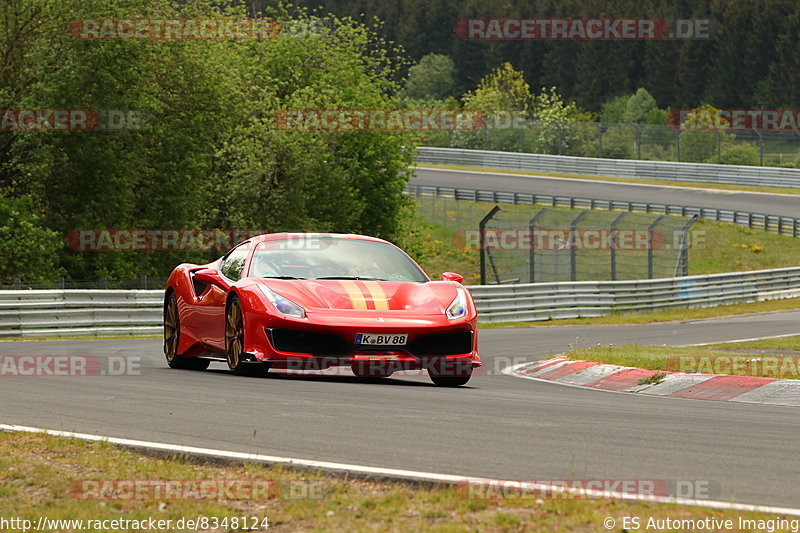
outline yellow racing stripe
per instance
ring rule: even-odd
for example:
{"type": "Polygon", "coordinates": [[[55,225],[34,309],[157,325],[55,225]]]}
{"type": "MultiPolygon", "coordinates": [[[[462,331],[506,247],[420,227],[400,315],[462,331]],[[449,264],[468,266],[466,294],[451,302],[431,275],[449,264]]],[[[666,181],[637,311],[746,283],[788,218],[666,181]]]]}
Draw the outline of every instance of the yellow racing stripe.
{"type": "Polygon", "coordinates": [[[367,310],[367,304],[363,294],[355,281],[344,280],[340,282],[346,291],[350,299],[353,308],[357,310],[367,310]]]}
{"type": "Polygon", "coordinates": [[[365,285],[371,296],[376,310],[389,310],[389,306],[388,299],[381,285],[376,281],[363,281],[362,283],[365,285]]]}

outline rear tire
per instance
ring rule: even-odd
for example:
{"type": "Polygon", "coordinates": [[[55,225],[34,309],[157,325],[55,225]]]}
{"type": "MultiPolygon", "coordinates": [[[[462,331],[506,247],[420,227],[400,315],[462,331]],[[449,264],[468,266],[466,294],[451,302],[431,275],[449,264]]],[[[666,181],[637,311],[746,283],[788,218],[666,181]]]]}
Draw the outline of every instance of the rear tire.
{"type": "Polygon", "coordinates": [[[195,370],[204,370],[208,368],[210,361],[193,357],[185,357],[177,353],[180,339],[180,320],[178,310],[176,295],[171,291],[164,306],[164,352],[167,363],[170,368],[195,370]]]}

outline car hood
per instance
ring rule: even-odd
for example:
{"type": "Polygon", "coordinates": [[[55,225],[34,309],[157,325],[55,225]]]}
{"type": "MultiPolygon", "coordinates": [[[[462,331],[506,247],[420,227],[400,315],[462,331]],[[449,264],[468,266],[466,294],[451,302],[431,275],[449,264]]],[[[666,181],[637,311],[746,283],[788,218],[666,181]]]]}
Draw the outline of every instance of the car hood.
{"type": "Polygon", "coordinates": [[[413,282],[344,280],[294,280],[260,279],[253,281],[267,285],[275,292],[293,301],[307,310],[315,309],[395,312],[408,312],[441,315],[457,295],[459,284],[447,281],[413,282]]]}

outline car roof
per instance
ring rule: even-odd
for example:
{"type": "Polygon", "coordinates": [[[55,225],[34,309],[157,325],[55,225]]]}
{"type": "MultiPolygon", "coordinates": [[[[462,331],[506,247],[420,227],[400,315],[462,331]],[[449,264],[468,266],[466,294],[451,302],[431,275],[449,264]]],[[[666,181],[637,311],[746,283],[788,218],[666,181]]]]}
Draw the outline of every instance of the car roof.
{"type": "Polygon", "coordinates": [[[297,239],[304,238],[332,238],[349,239],[370,241],[391,244],[384,240],[374,237],[357,234],[323,233],[310,233],[288,232],[281,232],[279,233],[271,233],[259,235],[252,237],[248,240],[255,243],[277,240],[283,240],[293,238],[297,239]]]}

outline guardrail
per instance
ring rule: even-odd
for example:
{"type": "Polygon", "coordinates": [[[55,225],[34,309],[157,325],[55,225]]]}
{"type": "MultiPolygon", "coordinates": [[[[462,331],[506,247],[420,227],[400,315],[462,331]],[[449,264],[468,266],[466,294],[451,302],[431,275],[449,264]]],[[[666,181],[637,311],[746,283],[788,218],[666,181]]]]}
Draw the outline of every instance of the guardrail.
{"type": "Polygon", "coordinates": [[[639,312],[745,303],[800,296],[800,267],[781,269],[633,281],[594,281],[478,286],[470,287],[483,322],[530,321],[571,318],[601,317],[616,312],[639,312]]]}
{"type": "Polygon", "coordinates": [[[161,333],[163,291],[159,290],[8,290],[0,291],[0,338],[120,335],[152,335],[161,333]]]}
{"type": "Polygon", "coordinates": [[[544,172],[557,172],[658,180],[777,187],[800,188],[800,169],[657,161],[608,159],[509,152],[427,147],[418,147],[415,162],[420,163],[477,166],[492,168],[515,169],[544,172]]]}
{"type": "Polygon", "coordinates": [[[741,211],[658,203],[633,202],[524,193],[414,185],[409,184],[406,189],[408,193],[417,196],[426,195],[451,198],[458,200],[477,202],[489,202],[500,204],[544,205],[554,207],[566,207],[570,208],[630,211],[690,217],[697,215],[700,219],[731,223],[761,230],[797,237],[800,233],[800,219],[797,218],[741,211]]]}
{"type": "MultiPolygon", "coordinates": [[[[468,286],[475,299],[482,322],[534,321],[567,318],[598,317],[621,311],[648,311],[752,302],[800,296],[800,267],[649,280],[567,282],[507,285],[468,286]]],[[[163,291],[123,290],[31,290],[27,291],[0,291],[0,338],[129,335],[160,335],[161,330],[163,291]]]]}

